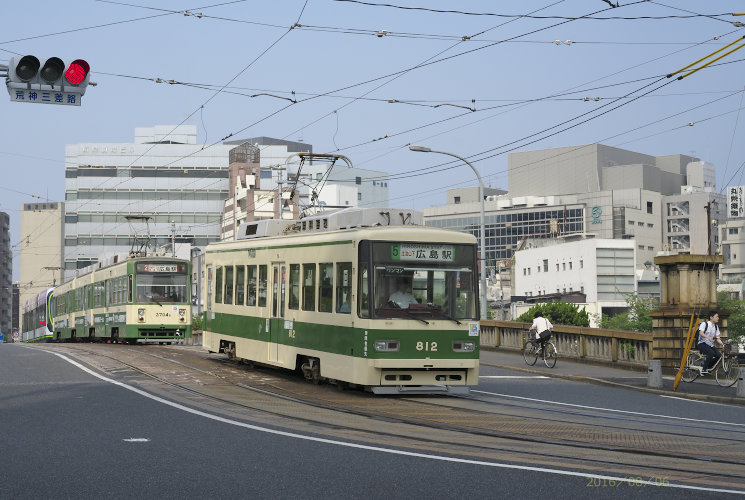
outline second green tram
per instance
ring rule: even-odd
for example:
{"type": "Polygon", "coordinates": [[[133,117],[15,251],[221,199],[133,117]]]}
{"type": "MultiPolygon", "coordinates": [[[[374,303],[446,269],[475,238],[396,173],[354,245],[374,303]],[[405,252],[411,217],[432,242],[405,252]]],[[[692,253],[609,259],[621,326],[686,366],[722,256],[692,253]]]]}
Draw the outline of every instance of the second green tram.
{"type": "Polygon", "coordinates": [[[136,257],[106,265],[100,265],[79,275],[55,289],[53,304],[54,327],[53,338],[58,341],[103,341],[133,343],[140,341],[171,342],[191,337],[190,261],[164,257],[136,257]]]}

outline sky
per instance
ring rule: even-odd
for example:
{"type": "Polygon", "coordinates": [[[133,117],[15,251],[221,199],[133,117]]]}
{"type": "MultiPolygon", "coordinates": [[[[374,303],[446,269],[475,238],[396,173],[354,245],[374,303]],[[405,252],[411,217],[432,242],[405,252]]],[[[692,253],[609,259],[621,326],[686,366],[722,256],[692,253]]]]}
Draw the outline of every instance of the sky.
{"type": "Polygon", "coordinates": [[[411,143],[467,157],[489,186],[506,189],[508,152],[601,143],[652,155],[689,154],[717,166],[717,189],[744,184],[744,163],[745,48],[679,80],[666,76],[743,37],[745,17],[729,14],[745,11],[741,1],[637,1],[581,0],[524,0],[519,2],[419,0],[291,0],[259,1],[199,0],[121,1],[75,0],[71,2],[5,2],[0,40],[0,65],[19,55],[88,60],[96,87],[89,87],[79,107],[10,102],[0,95],[2,126],[0,137],[0,210],[10,215],[15,281],[18,277],[20,208],[25,202],[64,200],[64,145],[82,142],[132,142],[135,126],[191,124],[197,126],[199,142],[208,146],[222,140],[266,136],[312,144],[314,152],[344,154],[358,167],[388,172],[390,206],[415,209],[444,204],[447,188],[477,185],[472,169],[449,156],[408,151],[411,143]],[[156,83],[157,78],[177,83],[156,83]]]}

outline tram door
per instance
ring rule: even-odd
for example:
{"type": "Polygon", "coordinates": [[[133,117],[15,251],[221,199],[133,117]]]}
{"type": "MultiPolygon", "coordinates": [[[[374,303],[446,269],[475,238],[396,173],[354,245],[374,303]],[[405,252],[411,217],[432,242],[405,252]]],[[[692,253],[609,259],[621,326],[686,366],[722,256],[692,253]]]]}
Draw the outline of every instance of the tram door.
{"type": "Polygon", "coordinates": [[[284,319],[285,313],[286,267],[285,263],[272,263],[272,270],[271,297],[271,317],[269,321],[269,351],[268,355],[269,361],[278,361],[278,354],[279,344],[285,331],[284,319]]]}

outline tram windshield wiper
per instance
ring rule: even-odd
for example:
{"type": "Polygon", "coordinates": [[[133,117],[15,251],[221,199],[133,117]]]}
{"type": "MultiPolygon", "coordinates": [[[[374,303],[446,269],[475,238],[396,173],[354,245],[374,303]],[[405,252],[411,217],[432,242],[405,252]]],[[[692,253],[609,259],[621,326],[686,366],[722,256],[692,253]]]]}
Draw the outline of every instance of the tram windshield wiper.
{"type": "Polygon", "coordinates": [[[409,318],[418,320],[428,325],[430,323],[422,318],[421,318],[416,315],[404,310],[409,318]]]}

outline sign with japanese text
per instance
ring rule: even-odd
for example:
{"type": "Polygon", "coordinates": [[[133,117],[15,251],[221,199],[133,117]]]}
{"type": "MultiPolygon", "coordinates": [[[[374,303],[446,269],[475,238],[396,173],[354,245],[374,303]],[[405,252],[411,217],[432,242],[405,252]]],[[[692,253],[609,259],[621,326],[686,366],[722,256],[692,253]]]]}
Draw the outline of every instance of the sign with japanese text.
{"type": "Polygon", "coordinates": [[[727,211],[729,218],[741,217],[745,216],[745,203],[744,196],[745,186],[730,186],[727,190],[727,203],[728,211],[727,211]]]}
{"type": "Polygon", "coordinates": [[[11,101],[22,102],[44,103],[51,104],[81,106],[81,94],[74,92],[67,92],[47,90],[9,89],[11,101]]]}
{"type": "Polygon", "coordinates": [[[136,269],[138,273],[181,273],[185,272],[185,266],[179,266],[179,264],[171,264],[149,263],[138,263],[136,269]]]}
{"type": "Polygon", "coordinates": [[[454,246],[450,245],[440,245],[432,244],[415,243],[411,244],[395,244],[391,246],[391,260],[429,262],[453,262],[455,258],[454,246]]]}

